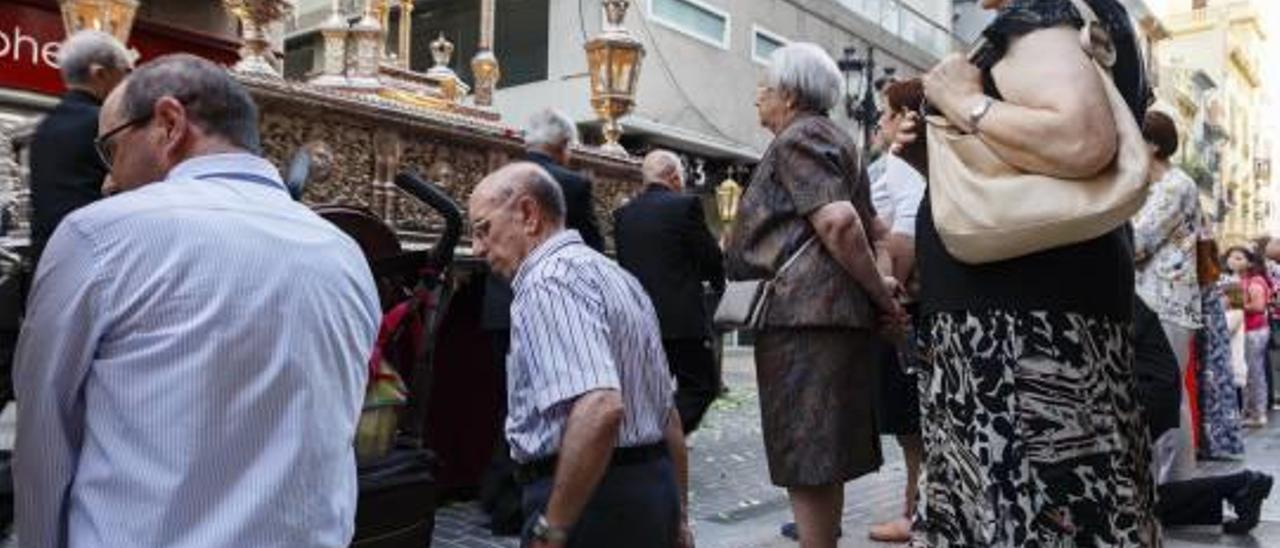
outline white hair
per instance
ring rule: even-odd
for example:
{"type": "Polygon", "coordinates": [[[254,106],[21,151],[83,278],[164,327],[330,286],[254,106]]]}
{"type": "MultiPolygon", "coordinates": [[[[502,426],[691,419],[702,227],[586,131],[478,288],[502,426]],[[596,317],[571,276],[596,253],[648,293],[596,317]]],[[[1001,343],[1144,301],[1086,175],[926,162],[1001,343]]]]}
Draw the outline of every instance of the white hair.
{"type": "Polygon", "coordinates": [[[544,109],[535,113],[528,119],[525,130],[526,143],[530,146],[542,146],[561,147],[576,144],[579,139],[577,127],[569,117],[560,111],[552,109],[544,109]]]}
{"type": "Polygon", "coordinates": [[[92,66],[97,65],[107,68],[127,68],[132,65],[131,56],[123,45],[114,36],[98,30],[83,30],[75,33],[61,44],[58,55],[60,69],[64,82],[69,85],[83,85],[89,83],[92,66]]]}
{"type": "Polygon", "coordinates": [[[642,164],[642,180],[647,184],[655,183],[667,186],[671,177],[677,177],[682,185],[685,178],[683,163],[679,156],[672,152],[664,149],[655,149],[644,157],[642,164]]]}
{"type": "Polygon", "coordinates": [[[828,111],[838,105],[842,92],[843,78],[837,65],[827,52],[817,45],[812,43],[797,42],[789,44],[778,49],[773,53],[766,77],[766,83],[776,90],[792,95],[797,101],[797,107],[820,112],[828,111]]]}

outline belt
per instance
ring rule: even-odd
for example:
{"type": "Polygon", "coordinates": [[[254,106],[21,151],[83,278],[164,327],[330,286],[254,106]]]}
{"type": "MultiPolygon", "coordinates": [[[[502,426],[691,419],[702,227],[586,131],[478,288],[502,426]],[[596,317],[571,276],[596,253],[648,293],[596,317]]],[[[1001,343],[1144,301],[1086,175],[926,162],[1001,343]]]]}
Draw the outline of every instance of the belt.
{"type": "MultiPolygon", "coordinates": [[[[609,464],[609,468],[642,464],[659,460],[668,456],[668,450],[664,441],[652,444],[632,447],[615,448],[609,464]]],[[[515,480],[521,484],[528,484],[554,475],[558,458],[556,454],[518,465],[515,471],[515,480]]]]}

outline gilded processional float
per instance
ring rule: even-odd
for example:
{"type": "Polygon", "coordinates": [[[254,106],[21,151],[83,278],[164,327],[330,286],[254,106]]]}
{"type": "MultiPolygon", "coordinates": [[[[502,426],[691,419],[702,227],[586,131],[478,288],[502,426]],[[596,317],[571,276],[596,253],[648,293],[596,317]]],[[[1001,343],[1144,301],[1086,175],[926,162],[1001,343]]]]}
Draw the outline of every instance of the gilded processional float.
{"type": "MultiPolygon", "coordinates": [[[[525,154],[521,132],[505,122],[492,103],[501,68],[493,45],[495,0],[481,0],[479,53],[470,61],[475,81],[467,84],[449,67],[454,46],[442,36],[429,45],[435,66],[423,73],[409,70],[412,0],[364,0],[357,13],[343,13],[340,0],[333,0],[327,21],[322,25],[323,51],[321,72],[305,81],[283,79],[267,30],[292,14],[293,0],[222,0],[222,5],[241,21],[241,59],[230,69],[250,91],[259,107],[263,153],[287,174],[291,160],[304,150],[310,161],[303,201],[312,205],[335,204],[362,207],[382,219],[409,245],[429,246],[440,231],[443,220],[395,187],[393,180],[400,171],[411,170],[441,187],[461,205],[484,175],[525,154]],[[389,14],[400,9],[398,37],[388,40],[389,14]]],[[[489,457],[498,426],[500,371],[493,367],[479,323],[484,269],[469,257],[469,242],[464,238],[457,252],[461,260],[452,277],[454,296],[438,336],[429,438],[445,464],[440,487],[465,491],[474,486],[489,457]]],[[[602,120],[605,145],[599,148],[580,146],[573,150],[573,167],[592,179],[596,214],[607,240],[612,233],[610,212],[640,188],[638,162],[617,143],[623,130],[617,120],[630,112],[644,47],[622,27],[629,0],[601,0],[607,24],[585,47],[589,66],[592,107],[602,120]]],[[[94,28],[110,32],[127,44],[138,0],[60,0],[66,31],[94,28]]]]}

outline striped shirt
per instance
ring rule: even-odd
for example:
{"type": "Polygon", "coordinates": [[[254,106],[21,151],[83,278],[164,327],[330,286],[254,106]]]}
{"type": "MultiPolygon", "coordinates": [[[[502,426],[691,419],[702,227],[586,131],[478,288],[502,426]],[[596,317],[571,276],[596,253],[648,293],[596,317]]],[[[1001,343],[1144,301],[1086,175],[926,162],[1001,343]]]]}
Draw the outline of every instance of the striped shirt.
{"type": "Polygon", "coordinates": [[[508,412],[506,432],[514,461],[529,462],[557,453],[574,400],[587,392],[603,389],[620,390],[625,411],[616,447],[629,447],[654,443],[662,439],[671,404],[674,381],[669,372],[654,308],[639,282],[612,261],[585,245],[576,231],[566,230],[541,243],[522,263],[513,281],[511,348],[507,358],[508,412]]]}
{"type": "Polygon", "coordinates": [[[40,262],[18,348],[14,376],[18,405],[15,468],[18,534],[24,547],[346,547],[353,534],[357,487],[353,439],[364,396],[368,358],[380,319],[379,302],[366,260],[350,237],[290,198],[273,165],[248,154],[218,154],[189,159],[174,168],[165,179],[79,209],[59,224],[40,262]]]}

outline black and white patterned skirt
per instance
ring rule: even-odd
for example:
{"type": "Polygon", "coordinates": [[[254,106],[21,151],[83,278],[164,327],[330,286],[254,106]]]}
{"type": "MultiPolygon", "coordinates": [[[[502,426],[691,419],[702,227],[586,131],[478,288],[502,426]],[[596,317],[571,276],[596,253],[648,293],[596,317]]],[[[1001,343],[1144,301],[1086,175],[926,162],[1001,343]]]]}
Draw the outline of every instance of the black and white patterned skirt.
{"type": "Polygon", "coordinates": [[[1131,323],[1066,313],[985,311],[936,314],[928,318],[923,335],[929,359],[920,374],[923,434],[926,454],[912,546],[1158,546],[1161,537],[1154,511],[1154,485],[1150,467],[1150,441],[1136,396],[1131,323]]]}

